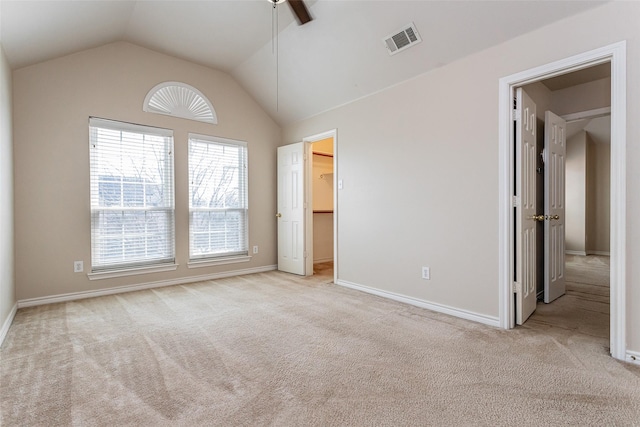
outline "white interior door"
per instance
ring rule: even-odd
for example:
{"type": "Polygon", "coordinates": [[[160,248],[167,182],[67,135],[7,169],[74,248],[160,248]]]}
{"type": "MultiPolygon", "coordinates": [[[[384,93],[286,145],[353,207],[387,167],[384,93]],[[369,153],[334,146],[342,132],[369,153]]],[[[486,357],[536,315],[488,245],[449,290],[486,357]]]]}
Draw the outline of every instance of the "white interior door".
{"type": "Polygon", "coordinates": [[[277,156],[278,167],[277,172],[277,205],[278,211],[276,215],[277,219],[278,247],[278,270],[300,275],[305,275],[305,230],[304,226],[305,218],[304,179],[305,168],[304,149],[304,142],[278,147],[277,156]]]}
{"type": "Polygon", "coordinates": [[[517,88],[516,142],[516,191],[519,201],[516,205],[516,275],[515,279],[516,297],[516,323],[522,325],[535,310],[537,301],[536,288],[536,220],[544,219],[544,216],[536,216],[536,167],[537,161],[536,138],[536,105],[522,88],[517,88]]]}
{"type": "Polygon", "coordinates": [[[544,169],[545,189],[545,244],[544,269],[545,273],[544,292],[544,302],[548,303],[565,294],[565,278],[564,274],[565,260],[565,179],[566,157],[566,121],[549,111],[545,111],[545,165],[544,169]]]}

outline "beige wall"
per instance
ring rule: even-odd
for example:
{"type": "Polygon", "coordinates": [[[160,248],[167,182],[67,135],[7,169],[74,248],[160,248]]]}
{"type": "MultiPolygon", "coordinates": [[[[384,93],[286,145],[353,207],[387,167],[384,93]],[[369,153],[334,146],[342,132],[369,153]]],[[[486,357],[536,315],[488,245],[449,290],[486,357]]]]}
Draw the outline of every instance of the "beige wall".
{"type": "Polygon", "coordinates": [[[596,143],[587,131],[581,131],[567,141],[566,186],[566,249],[577,254],[610,254],[610,145],[603,143],[596,143]]]}
{"type": "Polygon", "coordinates": [[[567,251],[581,255],[586,255],[586,224],[587,188],[586,189],[587,173],[587,135],[585,131],[581,131],[567,141],[566,162],[566,221],[565,225],[566,229],[565,238],[567,251]]]}
{"type": "Polygon", "coordinates": [[[344,189],[338,192],[338,279],[497,319],[499,303],[498,274],[499,223],[498,200],[499,159],[498,152],[498,82],[502,77],[623,40],[627,40],[627,213],[627,342],[630,350],[640,351],[640,319],[640,274],[632,261],[640,258],[640,144],[634,143],[640,139],[640,48],[640,2],[613,2],[543,28],[445,66],[382,92],[286,127],[284,142],[292,142],[334,128],[338,129],[338,178],[344,181],[344,189]],[[420,266],[431,266],[431,281],[420,279],[420,266]],[[376,240],[372,245],[371,230],[375,230],[376,240]]]}
{"type": "Polygon", "coordinates": [[[610,145],[594,142],[587,131],[587,210],[586,233],[586,253],[608,254],[610,250],[610,156],[610,145]]]}
{"type": "Polygon", "coordinates": [[[19,300],[144,283],[208,275],[225,271],[276,265],[275,182],[276,146],[281,140],[281,130],[240,86],[227,74],[122,42],[101,47],[16,70],[13,81],[14,92],[16,291],[19,300]],[[176,216],[176,271],[90,281],[85,274],[90,267],[90,222],[88,121],[90,116],[174,129],[176,216]],[[249,153],[249,246],[260,245],[260,251],[250,262],[214,267],[188,269],[188,215],[187,132],[193,132],[247,141],[249,153]],[[213,103],[220,124],[215,125],[143,112],[142,105],[147,92],[157,84],[165,81],[180,81],[198,88],[213,103]],[[73,260],[84,260],[85,273],[73,273],[73,260]]]}
{"type": "Polygon", "coordinates": [[[7,320],[16,302],[14,283],[14,211],[12,128],[12,91],[11,84],[12,75],[0,42],[0,330],[7,320]]]}
{"type": "Polygon", "coordinates": [[[559,115],[563,115],[591,110],[611,106],[611,78],[605,78],[598,80],[552,92],[552,99],[551,108],[553,112],[559,115]]]}

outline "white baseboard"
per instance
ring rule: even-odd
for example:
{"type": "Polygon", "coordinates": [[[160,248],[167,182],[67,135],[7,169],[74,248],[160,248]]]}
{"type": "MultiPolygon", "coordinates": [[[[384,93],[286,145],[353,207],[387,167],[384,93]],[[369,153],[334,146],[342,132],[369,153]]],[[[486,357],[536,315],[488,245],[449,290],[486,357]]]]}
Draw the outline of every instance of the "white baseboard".
{"type": "Polygon", "coordinates": [[[626,352],[626,356],[625,360],[628,362],[638,365],[640,365],[640,352],[638,352],[627,350],[626,352]]]}
{"type": "Polygon", "coordinates": [[[338,285],[357,290],[376,295],[382,297],[423,308],[437,312],[446,314],[464,319],[473,321],[495,327],[500,327],[499,318],[476,313],[444,305],[389,292],[373,288],[342,280],[338,280],[334,283],[338,285]]]}
{"type": "Polygon", "coordinates": [[[15,303],[4,322],[1,329],[0,330],[0,345],[1,347],[17,312],[18,307],[18,303],[15,303]]]}
{"type": "Polygon", "coordinates": [[[587,254],[587,253],[583,251],[565,250],[565,254],[569,255],[586,256],[587,254]]]}
{"type": "Polygon", "coordinates": [[[315,264],[329,262],[334,261],[333,257],[329,258],[314,259],[313,263],[315,264]]]}
{"type": "Polygon", "coordinates": [[[565,250],[565,254],[570,255],[584,256],[593,255],[606,256],[610,256],[610,252],[604,251],[595,251],[589,250],[585,252],[586,251],[581,251],[565,250]]]}
{"type": "Polygon", "coordinates": [[[610,256],[610,252],[604,251],[587,251],[587,255],[595,255],[606,256],[610,256]]]}
{"type": "Polygon", "coordinates": [[[217,273],[187,277],[175,279],[158,281],[91,291],[86,291],[64,294],[20,300],[19,300],[16,307],[21,308],[56,303],[65,302],[82,299],[123,293],[155,288],[198,282],[236,276],[272,271],[277,269],[277,265],[270,265],[268,266],[251,268],[217,273]]]}

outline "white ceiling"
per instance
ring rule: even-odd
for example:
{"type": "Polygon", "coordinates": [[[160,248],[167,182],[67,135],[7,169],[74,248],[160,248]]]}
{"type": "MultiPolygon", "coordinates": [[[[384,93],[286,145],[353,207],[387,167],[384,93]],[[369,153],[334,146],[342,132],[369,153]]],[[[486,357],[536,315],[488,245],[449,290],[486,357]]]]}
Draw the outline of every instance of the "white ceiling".
{"type": "Polygon", "coordinates": [[[611,137],[610,132],[611,124],[610,115],[606,115],[601,117],[591,118],[573,121],[567,123],[567,140],[574,136],[583,130],[589,133],[592,139],[596,143],[610,145],[611,137]]]}
{"type": "Polygon", "coordinates": [[[599,65],[594,66],[569,73],[560,75],[552,78],[540,81],[550,90],[553,91],[561,90],[569,87],[586,83],[601,79],[606,78],[611,76],[611,63],[604,63],[599,65]]]}
{"type": "Polygon", "coordinates": [[[308,117],[378,91],[468,55],[603,3],[599,1],[540,1],[514,0],[510,1],[354,0],[307,0],[314,21],[298,27],[287,5],[278,6],[279,30],[279,47],[277,56],[272,46],[272,6],[265,0],[157,1],[153,0],[127,1],[56,1],[0,0],[0,39],[11,67],[15,69],[53,58],[116,41],[128,41],[151,49],[229,72],[245,87],[271,116],[282,125],[308,117]],[[392,57],[388,55],[381,39],[410,22],[415,23],[423,42],[392,57]]]}

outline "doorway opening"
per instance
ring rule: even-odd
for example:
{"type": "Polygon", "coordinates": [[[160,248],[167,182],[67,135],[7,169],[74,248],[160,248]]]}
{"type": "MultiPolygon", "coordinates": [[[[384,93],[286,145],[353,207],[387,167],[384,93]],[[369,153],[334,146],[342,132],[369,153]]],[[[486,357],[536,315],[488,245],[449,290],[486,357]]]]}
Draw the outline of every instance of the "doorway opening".
{"type": "Polygon", "coordinates": [[[310,196],[310,203],[312,211],[312,219],[309,225],[313,231],[312,257],[313,263],[313,274],[327,274],[331,271],[332,275],[334,257],[333,234],[334,199],[333,194],[334,189],[333,138],[328,138],[311,143],[311,153],[310,160],[311,176],[309,180],[311,185],[310,196]]]}
{"type": "Polygon", "coordinates": [[[513,211],[518,209],[517,184],[519,177],[513,166],[516,162],[515,142],[513,137],[512,104],[516,89],[537,82],[606,63],[611,63],[611,150],[610,219],[610,351],[612,356],[623,361],[626,357],[625,302],[625,204],[626,175],[625,164],[626,133],[626,42],[612,45],[529,70],[500,79],[500,227],[500,323],[503,328],[509,329],[515,327],[516,301],[518,297],[517,267],[514,260],[517,253],[516,242],[514,238],[516,231],[516,218],[513,211]]]}
{"type": "Polygon", "coordinates": [[[547,204],[551,193],[545,178],[554,164],[545,147],[546,111],[556,112],[563,121],[565,147],[563,159],[565,172],[562,178],[562,211],[554,212],[560,214],[561,220],[535,222],[536,248],[535,254],[537,303],[532,314],[526,321],[526,327],[548,334],[557,334],[561,337],[568,332],[580,334],[598,348],[608,348],[610,312],[609,296],[610,212],[610,62],[522,86],[536,106],[536,163],[535,180],[537,213],[550,214],[547,204]],[[545,228],[549,225],[562,226],[562,252],[559,260],[558,273],[562,282],[561,291],[551,280],[545,265],[553,256],[546,252],[551,248],[545,228]]]}
{"type": "Polygon", "coordinates": [[[307,206],[305,218],[305,245],[307,256],[305,264],[306,276],[315,274],[331,276],[334,282],[337,275],[337,183],[336,175],[337,167],[337,133],[336,129],[308,137],[303,139],[306,160],[305,185],[305,199],[307,206]]]}

